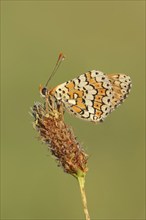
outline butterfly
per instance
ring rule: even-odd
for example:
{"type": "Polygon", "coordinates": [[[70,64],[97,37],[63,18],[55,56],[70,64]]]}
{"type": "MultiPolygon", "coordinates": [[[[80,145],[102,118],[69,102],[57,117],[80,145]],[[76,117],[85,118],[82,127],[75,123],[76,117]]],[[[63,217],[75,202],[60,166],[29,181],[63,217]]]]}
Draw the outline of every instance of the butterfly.
{"type": "MultiPolygon", "coordinates": [[[[53,110],[58,108],[58,106],[62,106],[70,113],[81,119],[93,122],[101,122],[118,106],[126,99],[130,91],[132,85],[130,77],[124,74],[104,74],[103,72],[96,70],[91,70],[93,71],[88,71],[78,77],[63,83],[49,90],[45,87],[40,87],[40,92],[43,97],[47,98],[49,104],[53,110]]],[[[64,57],[61,53],[52,75],[55,73],[64,57]]]]}

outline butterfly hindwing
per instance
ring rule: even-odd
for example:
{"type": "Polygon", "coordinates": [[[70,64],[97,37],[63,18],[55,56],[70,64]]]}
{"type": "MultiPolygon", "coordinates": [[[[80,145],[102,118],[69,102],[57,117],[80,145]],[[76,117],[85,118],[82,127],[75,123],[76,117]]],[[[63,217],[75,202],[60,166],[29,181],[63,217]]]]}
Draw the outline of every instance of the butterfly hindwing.
{"type": "Polygon", "coordinates": [[[74,79],[64,83],[58,86],[52,90],[53,95],[55,96],[57,100],[62,102],[67,110],[78,118],[90,121],[98,122],[103,121],[106,116],[118,105],[126,98],[129,92],[131,86],[131,82],[130,78],[124,74],[114,74],[106,75],[100,71],[92,70],[85,73],[74,79]]]}

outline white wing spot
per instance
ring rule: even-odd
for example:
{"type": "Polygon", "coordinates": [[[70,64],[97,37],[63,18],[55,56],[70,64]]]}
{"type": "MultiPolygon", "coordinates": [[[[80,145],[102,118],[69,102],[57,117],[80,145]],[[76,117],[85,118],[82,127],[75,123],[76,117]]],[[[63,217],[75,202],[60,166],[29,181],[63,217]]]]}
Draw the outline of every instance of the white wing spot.
{"type": "Polygon", "coordinates": [[[69,103],[72,105],[75,105],[76,103],[77,102],[73,99],[69,99],[68,102],[69,103]]]}

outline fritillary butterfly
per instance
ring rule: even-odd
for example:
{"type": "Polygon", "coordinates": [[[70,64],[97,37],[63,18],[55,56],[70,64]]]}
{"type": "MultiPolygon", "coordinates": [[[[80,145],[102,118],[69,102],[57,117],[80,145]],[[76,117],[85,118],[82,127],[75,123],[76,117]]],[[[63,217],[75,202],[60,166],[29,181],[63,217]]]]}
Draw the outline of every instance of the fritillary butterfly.
{"type": "MultiPolygon", "coordinates": [[[[47,98],[52,109],[58,109],[58,106],[63,105],[65,109],[77,117],[84,120],[95,122],[100,122],[104,120],[112,111],[126,99],[130,91],[131,86],[132,86],[130,77],[124,74],[105,74],[102,72],[97,70],[93,70],[85,73],[76,78],[61,84],[52,89],[49,90],[45,87],[40,89],[41,95],[47,98]]],[[[65,57],[61,54],[58,62],[65,57]]],[[[60,64],[57,63],[57,69],[60,64]]]]}

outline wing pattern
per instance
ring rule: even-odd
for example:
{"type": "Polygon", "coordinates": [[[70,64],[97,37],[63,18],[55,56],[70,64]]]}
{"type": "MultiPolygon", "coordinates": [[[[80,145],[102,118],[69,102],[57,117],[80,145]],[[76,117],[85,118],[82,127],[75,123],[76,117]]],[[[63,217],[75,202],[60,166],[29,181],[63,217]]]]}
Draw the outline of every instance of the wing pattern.
{"type": "Polygon", "coordinates": [[[100,71],[93,70],[87,72],[72,80],[66,82],[56,87],[51,91],[51,95],[55,96],[57,100],[62,102],[67,110],[74,115],[79,118],[90,121],[99,122],[103,121],[117,106],[123,102],[128,95],[130,91],[131,85],[131,81],[130,77],[124,74],[105,74],[100,71]]]}

